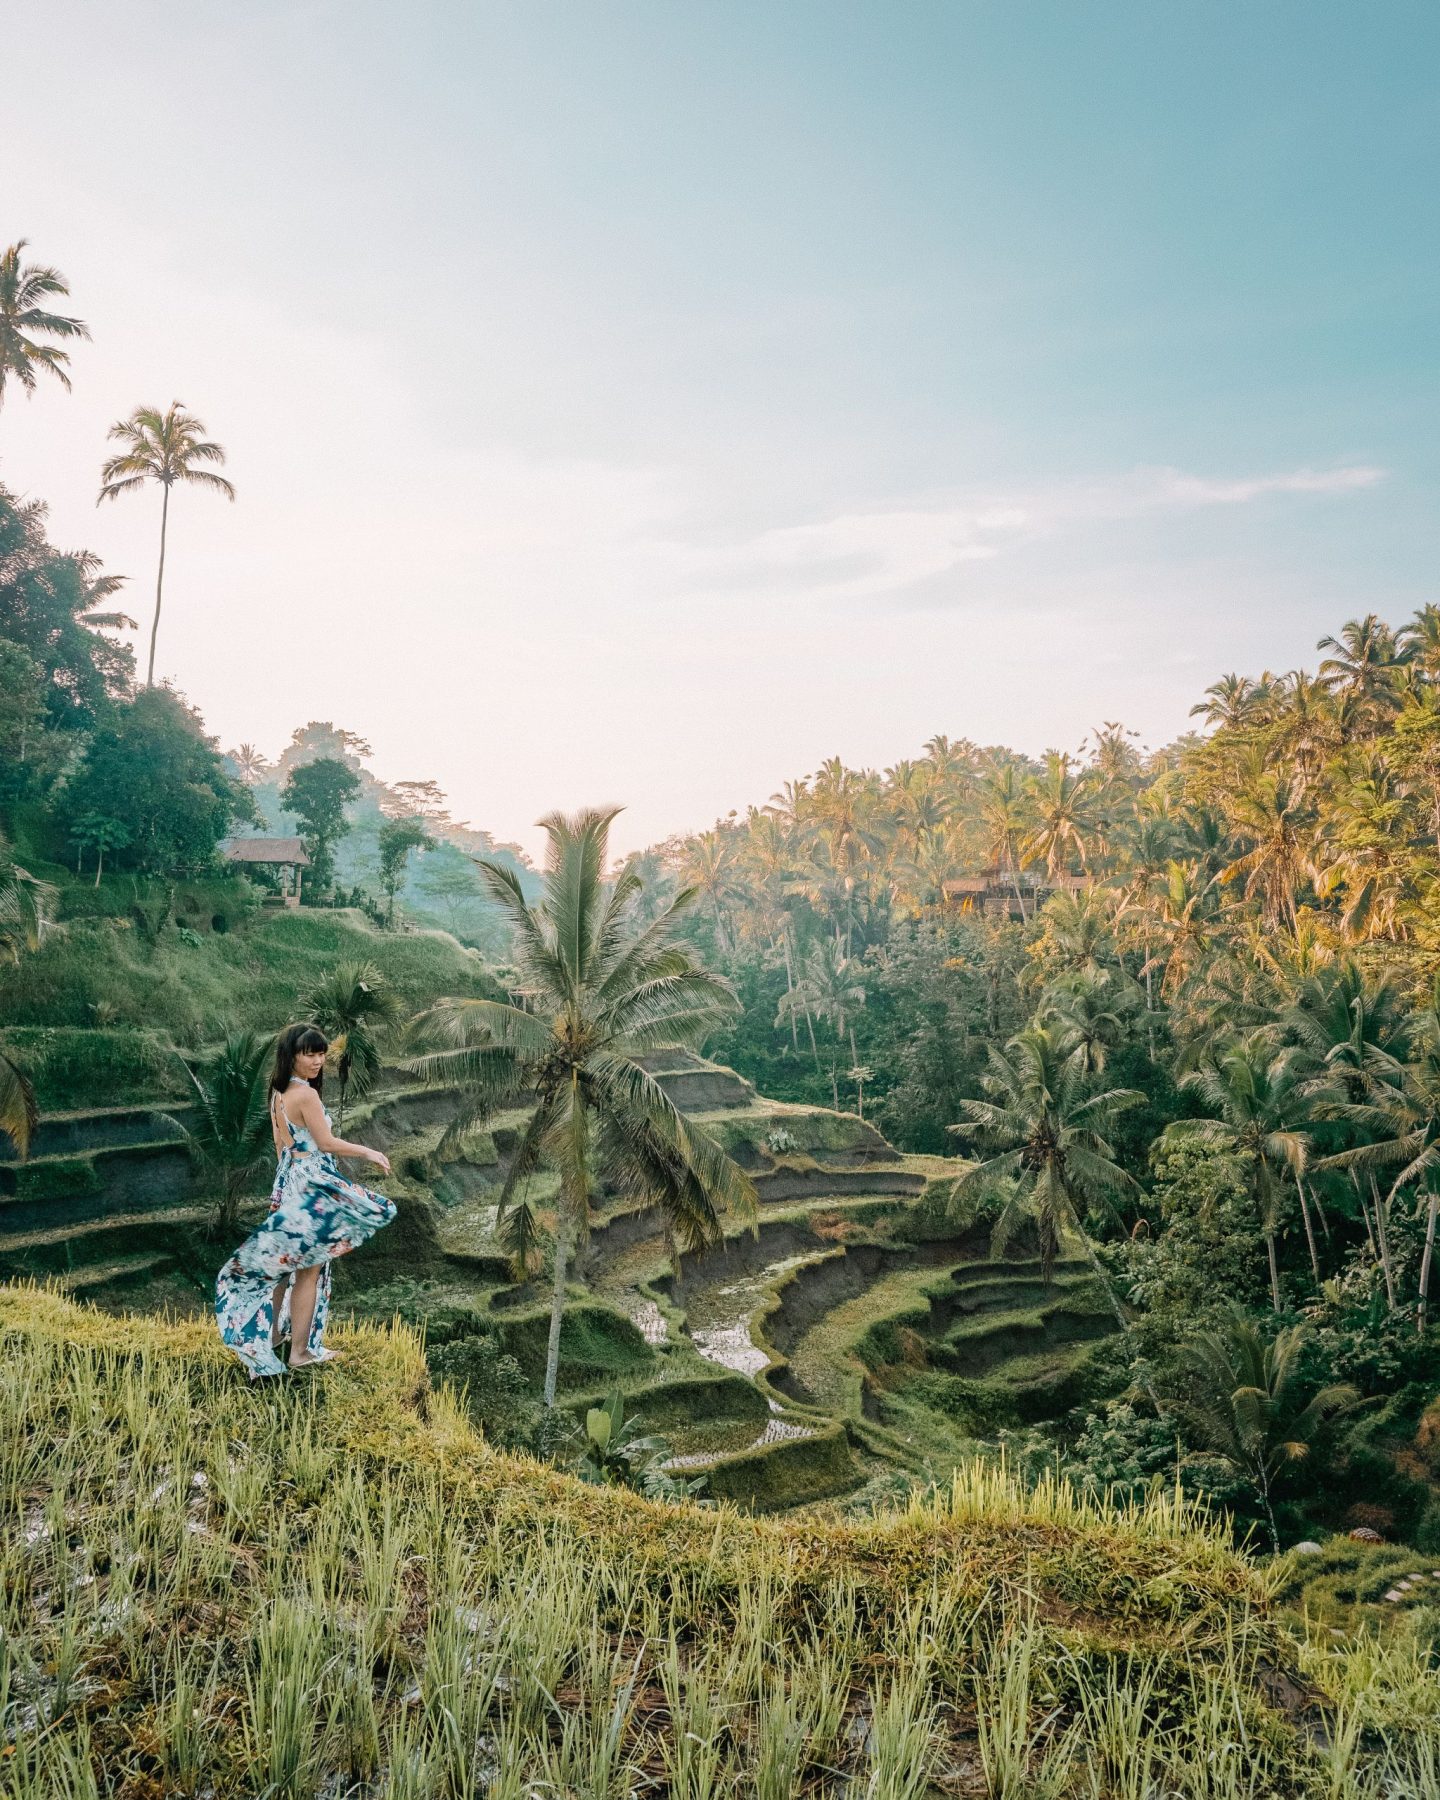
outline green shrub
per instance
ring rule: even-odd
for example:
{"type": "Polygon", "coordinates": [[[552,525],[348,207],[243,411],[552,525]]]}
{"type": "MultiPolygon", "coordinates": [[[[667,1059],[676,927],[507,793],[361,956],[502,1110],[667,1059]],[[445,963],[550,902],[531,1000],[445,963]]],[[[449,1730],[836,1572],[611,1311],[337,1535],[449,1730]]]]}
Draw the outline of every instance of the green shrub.
{"type": "MultiPolygon", "coordinates": [[[[533,1445],[542,1410],[517,1360],[503,1350],[498,1338],[486,1330],[464,1333],[456,1332],[440,1342],[426,1341],[426,1360],[433,1377],[463,1391],[467,1409],[472,1419],[482,1427],[487,1441],[503,1449],[523,1449],[533,1445]]],[[[470,1314],[477,1324],[481,1322],[479,1314],[470,1314]]]]}

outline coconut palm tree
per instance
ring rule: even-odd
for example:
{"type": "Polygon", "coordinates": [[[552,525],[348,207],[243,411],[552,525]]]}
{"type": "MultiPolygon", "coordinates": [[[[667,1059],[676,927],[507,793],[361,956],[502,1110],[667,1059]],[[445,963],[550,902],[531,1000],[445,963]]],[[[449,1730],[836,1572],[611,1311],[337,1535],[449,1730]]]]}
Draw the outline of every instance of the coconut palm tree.
{"type": "Polygon", "coordinates": [[[258,1175],[267,1162],[271,1141],[267,1073],[274,1040],[266,1034],[249,1031],[227,1035],[212,1059],[184,1063],[197,1097],[198,1121],[186,1134],[194,1156],[219,1189],[213,1225],[217,1235],[232,1238],[238,1231],[243,1200],[254,1191],[258,1175]]]}
{"type": "MultiPolygon", "coordinates": [[[[865,1006],[866,992],[857,979],[858,963],[845,955],[840,942],[826,937],[812,946],[794,988],[782,999],[775,1023],[783,1023],[797,1008],[832,1025],[838,1046],[848,1037],[853,1069],[860,1068],[853,1027],[854,1016],[865,1006]]],[[[831,1056],[832,1098],[835,1110],[839,1110],[837,1059],[831,1056]]],[[[861,1104],[863,1118],[863,1088],[861,1104]]]]}
{"type": "Polygon", "coordinates": [[[1411,620],[1396,633],[1397,647],[1407,665],[1433,681],[1440,677],[1440,607],[1433,603],[1427,603],[1416,611],[1411,620]]]}
{"type": "Polygon", "coordinates": [[[1047,873],[1052,879],[1066,869],[1073,852],[1083,871],[1087,861],[1087,840],[1100,827],[1090,778],[1086,772],[1077,770],[1069,753],[1047,751],[1042,774],[1032,782],[1030,790],[1036,821],[1025,851],[1028,857],[1045,862],[1047,873]]]}
{"type": "Polygon", "coordinates": [[[1012,1039],[1003,1051],[991,1048],[989,1071],[981,1080],[989,1099],[962,1101],[967,1120],[948,1129],[984,1154],[954,1185],[951,1201],[963,1216],[988,1192],[1012,1183],[992,1236],[992,1254],[998,1255],[1027,1221],[1035,1227],[1046,1277],[1067,1235],[1079,1240],[1123,1330],[1130,1326],[1084,1224],[1088,1212],[1113,1212],[1118,1199],[1138,1197],[1139,1185],[1117,1163],[1104,1133],[1117,1114],[1144,1101],[1138,1090],[1096,1090],[1065,1037],[1052,1028],[1032,1025],[1012,1039]]]}
{"type": "Polygon", "coordinates": [[[1256,722],[1258,704],[1256,683],[1252,679],[1232,673],[1222,677],[1205,690],[1206,698],[1190,708],[1190,716],[1203,718],[1206,724],[1219,728],[1241,729],[1256,722]]]}
{"type": "Polygon", "coordinates": [[[205,487],[233,501],[236,495],[232,483],[203,465],[224,464],[227,454],[218,443],[203,439],[204,425],[175,400],[163,414],[156,408],[142,407],[110,428],[108,437],[127,446],[102,465],[102,484],[96,504],[142,486],[147,481],[159,482],[163,491],[159,562],[146,685],[153,686],[156,642],[161,611],[170,490],[177,482],[205,487]]]}
{"type": "Polygon", "coordinates": [[[68,297],[69,289],[65,278],[54,268],[20,261],[28,240],[21,239],[0,253],[0,405],[3,405],[6,381],[13,377],[27,393],[35,390],[39,370],[53,375],[68,391],[72,385],[65,369],[69,361],[68,351],[38,340],[48,338],[70,341],[90,338],[89,330],[81,320],[47,311],[44,303],[53,297],[68,297]]]}
{"type": "Polygon", "coordinates": [[[1195,1380],[1190,1409],[1193,1424],[1208,1446],[1253,1484],[1263,1505],[1274,1551],[1281,1549],[1273,1507],[1273,1492],[1287,1472],[1309,1455],[1322,1424],[1358,1401],[1354,1388],[1335,1383],[1310,1392],[1301,1372],[1305,1328],[1292,1325],[1267,1341],[1252,1322],[1238,1311],[1219,1329],[1202,1332],[1181,1348],[1182,1359],[1195,1380]]]}
{"type": "Polygon", "coordinates": [[[1425,919],[1419,877],[1429,886],[1433,872],[1418,865],[1412,845],[1417,832],[1413,800],[1384,756],[1350,756],[1341,777],[1333,782],[1320,818],[1316,847],[1316,892],[1323,899],[1337,892],[1344,897],[1339,930],[1348,943],[1403,940],[1410,935],[1412,919],[1425,919]]]}
{"type": "Polygon", "coordinates": [[[374,961],[340,963],[308,991],[301,1008],[331,1039],[339,1080],[338,1125],[343,1130],[347,1100],[364,1098],[381,1069],[380,1041],[386,1028],[400,1019],[402,1006],[390,983],[374,961]]]}
{"type": "Polygon", "coordinates": [[[1328,635],[1317,642],[1317,648],[1334,652],[1319,664],[1319,679],[1338,697],[1355,701],[1366,724],[1372,725],[1395,710],[1398,703],[1397,674],[1408,661],[1412,647],[1411,641],[1403,632],[1400,637],[1373,612],[1358,620],[1347,621],[1337,637],[1328,635]]]}
{"type": "Polygon", "coordinates": [[[513,870],[481,860],[482,877],[513,928],[519,988],[511,1000],[455,999],[440,1003],[417,1022],[417,1054],[406,1065],[431,1085],[460,1085],[464,1099],[449,1132],[456,1137],[503,1105],[524,1101],[528,1114],[498,1198],[499,1216],[509,1222],[511,1246],[523,1263],[534,1244],[536,1228],[525,1185],[543,1161],[560,1177],[553,1286],[544,1393],[547,1406],[554,1405],[567,1272],[572,1251],[589,1225],[591,1194],[601,1184],[659,1206],[688,1251],[719,1241],[724,1213],[754,1214],[755,1194],[751,1182],[708,1134],[682,1116],[641,1059],[663,1050],[692,1046],[739,1010],[730,986],[701,968],[676,933],[694,890],[681,892],[649,925],[637,925],[640,882],[624,872],[608,888],[603,879],[614,809],[541,820],[549,842],[541,899],[530,906],[513,870]]]}
{"type": "Polygon", "coordinates": [[[1294,778],[1284,771],[1266,767],[1258,755],[1245,757],[1239,767],[1237,786],[1224,797],[1232,829],[1250,846],[1221,871],[1221,880],[1227,883],[1243,877],[1245,895],[1258,901],[1271,928],[1287,925],[1293,934],[1297,923],[1297,892],[1314,870],[1307,846],[1307,816],[1303,792],[1294,778]]]}
{"type": "Polygon", "coordinates": [[[1072,1055],[1086,1076],[1102,1074],[1113,1051],[1123,1042],[1137,1003],[1134,988],[1127,977],[1116,978],[1111,971],[1098,969],[1090,971],[1073,970],[1064,974],[1046,988],[1036,1012],[1036,1022],[1050,1028],[1057,1037],[1062,1054],[1072,1055]]]}
{"type": "MultiPolygon", "coordinates": [[[[1240,1153],[1247,1161],[1255,1210],[1266,1245],[1273,1309],[1282,1311],[1277,1242],[1283,1219],[1284,1177],[1291,1176],[1304,1203],[1303,1179],[1311,1142],[1302,1126],[1309,1122],[1312,1109],[1293,1050],[1276,1053],[1262,1032],[1225,1047],[1213,1060],[1181,1077],[1180,1087],[1195,1092],[1218,1118],[1174,1120],[1166,1129],[1165,1138],[1196,1141],[1240,1153]]],[[[1312,1262],[1317,1255],[1311,1235],[1312,1262]]]]}
{"type": "Polygon", "coordinates": [[[1025,841],[1033,816],[1033,806],[1016,763],[1008,762],[993,763],[979,784],[980,814],[986,835],[988,859],[999,872],[1009,875],[1023,922],[1026,918],[1025,905],[1019,881],[1019,870],[1022,865],[1021,845],[1025,841]]]}
{"type": "MultiPolygon", "coordinates": [[[[1401,1190],[1417,1183],[1425,1206],[1426,1230],[1418,1283],[1417,1328],[1423,1334],[1428,1320],[1428,1294],[1440,1206],[1440,981],[1438,977],[1425,1010],[1408,1021],[1409,1053],[1403,1064],[1393,1063],[1394,1074],[1388,1077],[1379,1053],[1366,1058],[1366,1080],[1351,1082],[1351,1091],[1365,1092],[1362,1099],[1330,1103],[1325,1114],[1346,1120],[1364,1134],[1365,1141],[1326,1159],[1326,1166],[1346,1168],[1356,1172],[1397,1168],[1383,1211],[1401,1190]]],[[[1377,1221],[1383,1225],[1383,1213],[1377,1197],[1377,1221]]],[[[1387,1287],[1391,1275],[1387,1257],[1387,1287]]]]}
{"type": "Polygon", "coordinates": [[[230,760],[234,763],[240,780],[252,787],[268,770],[270,765],[261,751],[252,744],[245,742],[229,753],[230,760]]]}
{"type": "Polygon", "coordinates": [[[716,826],[686,841],[680,872],[681,882],[706,904],[714,920],[717,942],[723,953],[732,954],[737,945],[729,908],[740,892],[737,858],[739,849],[738,833],[729,826],[716,826]]]}
{"type": "MultiPolygon", "coordinates": [[[[1374,1135],[1388,1136],[1383,1117],[1371,1109],[1401,1086],[1413,1028],[1391,976],[1370,977],[1355,959],[1348,957],[1303,973],[1279,1022],[1299,1047],[1301,1079],[1319,1121],[1334,1120],[1337,1130],[1327,1136],[1353,1150],[1370,1144],[1374,1135]]],[[[1396,1305],[1395,1278],[1390,1239],[1391,1197],[1382,1197],[1372,1166],[1366,1173],[1373,1210],[1373,1228],[1359,1169],[1353,1160],[1337,1162],[1338,1151],[1316,1163],[1321,1168],[1347,1167],[1372,1246],[1379,1261],[1391,1307],[1396,1305]]]]}

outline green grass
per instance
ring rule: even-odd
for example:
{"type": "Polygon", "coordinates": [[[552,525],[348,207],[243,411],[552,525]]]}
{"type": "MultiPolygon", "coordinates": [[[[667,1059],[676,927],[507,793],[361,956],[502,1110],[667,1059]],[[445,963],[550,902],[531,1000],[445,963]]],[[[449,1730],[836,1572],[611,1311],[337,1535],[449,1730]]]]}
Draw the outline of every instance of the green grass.
{"type": "MultiPolygon", "coordinates": [[[[81,1026],[19,1026],[0,1029],[0,1045],[31,1077],[42,1112],[49,1114],[79,1108],[119,1106],[140,1101],[184,1098],[189,1085],[185,1071],[160,1033],[147,1028],[125,1027],[97,1029],[81,1026]]],[[[0,993],[6,971],[0,970],[0,993]]]]}
{"type": "Polygon", "coordinates": [[[204,1323],[111,1318],[36,1289],[0,1290],[0,1575],[0,1792],[6,1800],[347,1795],[357,1800],[649,1794],[925,1800],[926,1793],[1075,1796],[1075,1800],[1252,1800],[1426,1794],[1440,1755],[1440,1686],[1418,1641],[1297,1641],[1277,1613],[1267,1577],[1236,1554],[1204,1517],[1167,1492],[1118,1511],[1050,1480],[1025,1491],[1001,1470],[974,1465],[943,1491],[868,1522],[761,1519],[585,1487],[537,1463],[487,1452],[452,1394],[428,1392],[420,1344],[408,1331],[368,1327],[335,1334],[346,1359],[321,1373],[253,1390],[204,1323]]]}
{"type": "MultiPolygon", "coordinates": [[[[277,1029],[296,1014],[302,995],[328,970],[341,960],[374,960],[396,988],[406,1009],[415,1010],[442,994],[494,991],[479,960],[444,932],[379,933],[355,912],[302,909],[260,912],[224,935],[185,933],[167,925],[154,942],[128,919],[80,920],[50,935],[42,948],[13,967],[0,968],[0,1014],[10,1026],[82,1029],[102,1024],[110,1029],[157,1033],[165,1040],[193,1047],[234,1028],[277,1029]]],[[[95,1085],[87,1084],[53,1105],[101,1104],[95,1085]]]]}

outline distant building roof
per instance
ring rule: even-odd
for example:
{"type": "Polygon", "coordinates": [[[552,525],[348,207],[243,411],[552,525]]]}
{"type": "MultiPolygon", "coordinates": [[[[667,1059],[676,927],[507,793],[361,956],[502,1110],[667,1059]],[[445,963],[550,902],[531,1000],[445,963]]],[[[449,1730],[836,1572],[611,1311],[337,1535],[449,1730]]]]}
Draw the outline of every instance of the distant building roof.
{"type": "Polygon", "coordinates": [[[228,862],[259,864],[285,864],[308,868],[310,860],[299,837],[237,838],[224,841],[220,846],[220,853],[228,862]]]}

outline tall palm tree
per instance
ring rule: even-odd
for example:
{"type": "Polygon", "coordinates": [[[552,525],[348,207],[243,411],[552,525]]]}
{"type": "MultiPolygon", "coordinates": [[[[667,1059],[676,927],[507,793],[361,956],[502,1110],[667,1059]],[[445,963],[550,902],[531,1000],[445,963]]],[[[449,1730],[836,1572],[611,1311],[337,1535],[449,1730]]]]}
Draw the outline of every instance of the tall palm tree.
{"type": "MultiPolygon", "coordinates": [[[[794,991],[794,970],[792,950],[792,921],[785,905],[786,888],[794,866],[791,834],[777,814],[751,806],[748,810],[740,859],[741,871],[749,884],[749,899],[756,912],[761,929],[781,952],[788,994],[794,991]]],[[[792,1013],[790,1021],[793,1047],[798,1050],[797,1027],[792,1013]]],[[[810,1029],[813,1046],[813,1024],[810,1029]]]]}
{"type": "Polygon", "coordinates": [[[399,999],[379,966],[370,961],[339,963],[307,992],[301,1008],[331,1039],[339,1076],[338,1124],[343,1129],[347,1098],[363,1099],[381,1069],[381,1043],[385,1029],[398,1021],[402,1010],[399,999]]]}
{"type": "Polygon", "coordinates": [[[1113,1212],[1117,1199],[1139,1196],[1139,1185],[1117,1163],[1104,1133],[1117,1114],[1143,1101],[1139,1091],[1118,1088],[1096,1091],[1066,1039],[1058,1031],[1032,1025],[1012,1039],[1004,1051],[991,1047],[989,1071],[981,1080],[989,1099],[961,1101],[967,1120],[948,1129],[986,1154],[954,1184],[953,1202],[963,1214],[990,1190],[1014,1183],[993,1231],[992,1253],[997,1255],[1027,1220],[1035,1227],[1047,1276],[1067,1234],[1079,1240],[1123,1330],[1130,1327],[1084,1223],[1089,1212],[1113,1212]]]}
{"type": "Polygon", "coordinates": [[[1254,1485],[1262,1504],[1275,1552],[1280,1548],[1272,1494],[1286,1472],[1309,1454],[1321,1426],[1330,1418],[1356,1403],[1358,1396],[1350,1386],[1338,1383],[1310,1392],[1302,1374],[1305,1328],[1292,1325],[1267,1342],[1254,1324],[1238,1312],[1220,1329],[1202,1332],[1180,1349],[1195,1382],[1190,1409],[1193,1422],[1209,1446],[1254,1485]]]}
{"type": "Polygon", "coordinates": [[[1387,1080],[1373,1057],[1368,1064],[1372,1077],[1364,1086],[1370,1090],[1364,1099],[1333,1104],[1325,1110],[1352,1123],[1364,1133],[1366,1141],[1326,1159],[1329,1166],[1369,1171],[1399,1165],[1386,1204],[1402,1189],[1417,1183],[1425,1204],[1426,1230],[1418,1283],[1417,1328],[1423,1334],[1428,1320],[1428,1294],[1440,1206],[1440,982],[1438,978],[1425,1010],[1408,1022],[1411,1050],[1404,1064],[1395,1066],[1395,1077],[1387,1080]]]}
{"type": "Polygon", "coordinates": [[[732,828],[718,826],[700,833],[686,841],[679,872],[681,881],[708,905],[715,924],[717,941],[722,952],[731,953],[736,949],[736,939],[730,917],[730,905],[738,893],[739,885],[736,861],[739,847],[737,834],[732,828]]]}
{"type": "Polygon", "coordinates": [[[1016,763],[992,763],[980,783],[980,813],[986,834],[988,858],[998,871],[1009,875],[1022,920],[1026,919],[1025,904],[1019,881],[1019,871],[1022,864],[1022,847],[1033,816],[1032,803],[1016,763]]]}
{"type": "Polygon", "coordinates": [[[1073,853],[1083,871],[1087,860],[1087,840],[1099,826],[1090,777],[1083,771],[1077,771],[1069,753],[1047,751],[1042,774],[1030,785],[1036,821],[1027,849],[1028,856],[1044,860],[1048,876],[1054,878],[1066,868],[1073,853]]]}
{"type": "MultiPolygon", "coordinates": [[[[854,1017],[865,1006],[866,992],[857,979],[858,963],[845,955],[841,943],[826,937],[811,947],[793,991],[782,999],[776,1022],[780,1024],[797,1008],[832,1025],[838,1046],[848,1035],[853,1068],[860,1069],[853,1028],[854,1017]]],[[[831,1059],[832,1098],[836,1112],[839,1108],[837,1060],[831,1059]]],[[[863,1088],[859,1107],[863,1118],[863,1088]]]]}
{"type": "Polygon", "coordinates": [[[1256,722],[1257,702],[1257,688],[1253,679],[1232,673],[1222,677],[1205,690],[1206,699],[1190,708],[1191,717],[1202,717],[1207,724],[1224,729],[1241,729],[1256,722]]]}
{"type": "Polygon", "coordinates": [[[159,562],[146,685],[153,686],[156,642],[161,611],[170,490],[177,482],[203,486],[233,501],[236,495],[232,483],[203,465],[225,463],[226,453],[218,443],[203,438],[204,425],[175,400],[163,414],[158,409],[143,407],[111,426],[108,437],[127,447],[104,462],[101,473],[102,483],[96,504],[142,486],[147,481],[159,482],[163,491],[159,562]]]}
{"type": "Polygon", "coordinates": [[[40,342],[43,337],[69,341],[90,338],[89,330],[81,320],[48,311],[43,303],[55,296],[68,298],[69,288],[65,279],[55,268],[20,262],[28,241],[21,239],[0,253],[0,405],[3,405],[6,380],[12,377],[28,392],[35,391],[38,370],[52,374],[67,390],[72,386],[66,370],[70,354],[56,345],[40,342]]]}
{"type": "Polygon", "coordinates": [[[248,785],[254,785],[268,770],[270,765],[261,750],[246,741],[228,754],[234,763],[240,779],[248,785]]]}
{"type": "Polygon", "coordinates": [[[1316,846],[1316,892],[1323,899],[1337,892],[1344,898],[1339,923],[1342,936],[1348,943],[1403,940],[1410,935],[1412,921],[1425,920],[1424,895],[1416,878],[1424,875],[1427,889],[1433,872],[1420,868],[1412,844],[1418,832],[1413,799],[1383,756],[1352,756],[1327,795],[1327,803],[1319,819],[1316,846]]]}
{"type": "Polygon", "coordinates": [[[1397,703],[1396,675],[1411,655],[1411,642],[1403,634],[1400,638],[1373,612],[1358,620],[1347,621],[1337,637],[1325,636],[1316,647],[1334,652],[1319,665],[1319,677],[1334,694],[1355,701],[1369,725],[1394,711],[1397,703]]]}
{"type": "Polygon", "coordinates": [[[567,1274],[571,1253],[589,1224],[591,1193],[600,1183],[659,1206],[688,1251],[719,1241],[724,1211],[753,1215],[755,1196],[751,1182],[708,1134],[681,1115],[641,1059],[663,1050],[692,1046],[739,1010],[730,986],[701,968],[675,933],[694,891],[681,892],[648,926],[636,924],[641,883],[628,871],[609,886],[603,881],[613,809],[543,819],[548,845],[542,897],[530,906],[513,871],[490,861],[480,861],[481,875],[512,926],[520,989],[512,1000],[456,999],[442,1002],[416,1023],[419,1052],[407,1065],[431,1085],[460,1084],[464,1100],[450,1131],[457,1134],[522,1098],[530,1112],[498,1197],[499,1215],[509,1221],[511,1246],[523,1263],[535,1241],[536,1226],[525,1185],[543,1161],[558,1174],[560,1187],[544,1395],[554,1405],[567,1274]]]}
{"type": "Polygon", "coordinates": [[[1159,944],[1147,958],[1144,969],[1148,991],[1153,970],[1161,969],[1161,995],[1167,1001],[1173,1000],[1180,987],[1203,959],[1209,947],[1214,925],[1212,901],[1214,883],[1203,878],[1196,864],[1169,861],[1159,891],[1135,903],[1141,912],[1146,945],[1159,944]]]}
{"type": "Polygon", "coordinates": [[[1217,1118],[1175,1120],[1165,1130],[1168,1138],[1196,1141],[1239,1152],[1248,1162],[1255,1213],[1266,1244],[1273,1309],[1282,1311],[1277,1242],[1283,1219],[1284,1176],[1289,1173],[1304,1200],[1302,1183],[1311,1142],[1301,1123],[1308,1122],[1310,1107],[1293,1052],[1275,1052],[1260,1032],[1230,1045],[1208,1064],[1181,1077],[1180,1087],[1196,1092],[1217,1118]]]}
{"type": "Polygon", "coordinates": [[[1440,607],[1433,603],[1425,603],[1397,635],[1398,648],[1408,661],[1432,680],[1440,678],[1440,607]]]}
{"type": "Polygon", "coordinates": [[[1375,1110],[1376,1104],[1394,1100],[1405,1079],[1403,1064],[1412,1036],[1412,1025],[1390,975],[1370,976],[1354,958],[1348,957],[1303,973],[1279,1021],[1298,1046],[1302,1081],[1318,1120],[1334,1122],[1326,1132],[1334,1154],[1318,1159],[1319,1168],[1346,1168],[1375,1253],[1379,1260],[1391,1309],[1397,1304],[1389,1228],[1393,1196],[1382,1197],[1372,1164],[1365,1172],[1373,1206],[1373,1229],[1361,1181],[1362,1169],[1333,1146],[1364,1150],[1376,1134],[1386,1138],[1389,1113],[1375,1110]]]}
{"type": "Polygon", "coordinates": [[[1220,876],[1227,883],[1243,876],[1246,897],[1258,900],[1269,926],[1287,925],[1293,934],[1297,924],[1297,893],[1314,868],[1306,843],[1307,815],[1303,793],[1295,779],[1284,771],[1266,767],[1257,755],[1241,762],[1237,787],[1224,798],[1232,827],[1250,847],[1227,864],[1220,876]]]}
{"type": "MultiPolygon", "coordinates": [[[[844,898],[843,931],[845,956],[851,953],[855,923],[855,893],[869,865],[881,858],[887,847],[881,825],[878,784],[870,772],[849,770],[837,756],[827,759],[816,773],[810,795],[810,821],[828,853],[828,863],[837,875],[844,898]]],[[[836,928],[839,933],[841,920],[836,918],[836,928]]]]}

